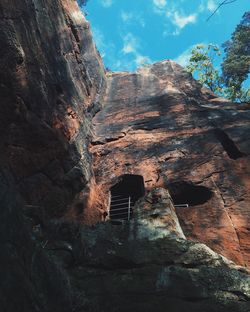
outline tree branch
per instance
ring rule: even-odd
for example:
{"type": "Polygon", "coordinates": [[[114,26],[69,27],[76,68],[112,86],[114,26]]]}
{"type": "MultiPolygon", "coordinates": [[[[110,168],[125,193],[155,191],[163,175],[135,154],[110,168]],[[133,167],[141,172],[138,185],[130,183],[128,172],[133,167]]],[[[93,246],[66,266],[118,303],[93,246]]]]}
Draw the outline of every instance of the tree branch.
{"type": "Polygon", "coordinates": [[[217,7],[212,13],[206,20],[207,21],[209,21],[220,8],[221,7],[224,5],[230,4],[237,1],[238,0],[224,0],[224,1],[220,3],[217,7]]]}

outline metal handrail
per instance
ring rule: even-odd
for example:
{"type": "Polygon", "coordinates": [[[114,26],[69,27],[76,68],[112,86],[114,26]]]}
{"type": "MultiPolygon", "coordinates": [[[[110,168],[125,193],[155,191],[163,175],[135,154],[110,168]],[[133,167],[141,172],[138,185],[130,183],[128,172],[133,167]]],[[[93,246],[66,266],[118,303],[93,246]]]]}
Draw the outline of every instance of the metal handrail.
{"type": "Polygon", "coordinates": [[[111,207],[116,207],[124,205],[128,205],[128,201],[118,204],[112,205],[111,203],[111,207]]]}
{"type": "MultiPolygon", "coordinates": [[[[128,206],[125,207],[116,209],[113,210],[115,211],[119,211],[126,210],[127,211],[128,210],[128,206]]],[[[131,207],[130,209],[132,209],[131,207]]],[[[111,212],[112,214],[112,211],[111,212]]]]}
{"type": "Polygon", "coordinates": [[[130,218],[130,210],[131,200],[129,196],[128,210],[128,222],[130,218]]]}
{"type": "Polygon", "coordinates": [[[178,205],[174,205],[174,207],[184,207],[188,208],[189,206],[189,204],[176,204],[178,205]]]}
{"type": "Polygon", "coordinates": [[[124,197],[120,199],[115,199],[114,201],[111,197],[111,203],[114,202],[120,201],[123,200],[127,200],[130,198],[128,197],[124,197]]]}
{"type": "Polygon", "coordinates": [[[130,220],[132,212],[132,207],[133,203],[130,196],[128,197],[118,199],[114,201],[113,198],[122,197],[118,195],[115,196],[111,196],[111,201],[110,208],[111,210],[109,212],[109,217],[117,217],[127,215],[127,217],[121,217],[121,219],[125,219],[130,220]],[[121,203],[113,204],[111,203],[114,202],[119,202],[121,203]],[[125,204],[125,207],[117,208],[116,207],[124,206],[125,204]],[[113,208],[115,209],[111,209],[113,208]]]}
{"type": "Polygon", "coordinates": [[[119,216],[125,214],[127,214],[127,211],[124,212],[115,213],[111,213],[110,215],[111,217],[115,216],[119,216]]]}

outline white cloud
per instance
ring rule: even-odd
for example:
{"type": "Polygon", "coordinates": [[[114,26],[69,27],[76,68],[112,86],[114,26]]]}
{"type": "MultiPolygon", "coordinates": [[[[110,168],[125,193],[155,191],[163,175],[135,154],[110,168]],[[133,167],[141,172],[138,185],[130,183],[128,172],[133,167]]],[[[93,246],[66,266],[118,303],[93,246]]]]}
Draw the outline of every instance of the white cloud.
{"type": "Polygon", "coordinates": [[[154,5],[158,8],[161,9],[165,7],[167,2],[165,1],[167,0],[153,0],[154,5]]]}
{"type": "Polygon", "coordinates": [[[208,0],[207,5],[207,9],[211,12],[213,12],[216,8],[217,6],[214,0],[208,0]]]}
{"type": "Polygon", "coordinates": [[[140,13],[136,12],[130,12],[122,11],[120,15],[123,22],[127,24],[133,24],[138,23],[141,27],[145,27],[145,21],[143,17],[142,17],[140,13]]]}
{"type": "Polygon", "coordinates": [[[205,45],[202,43],[199,43],[195,44],[187,48],[187,49],[174,59],[174,61],[178,63],[179,64],[184,67],[187,66],[188,63],[191,55],[191,51],[198,45],[205,45]]]}
{"type": "Polygon", "coordinates": [[[180,15],[180,13],[176,11],[173,15],[173,23],[181,29],[185,27],[185,26],[189,24],[193,24],[196,23],[197,17],[197,15],[195,14],[187,15],[189,16],[180,15]]]}
{"type": "Polygon", "coordinates": [[[144,56],[139,54],[137,54],[135,60],[136,66],[139,67],[144,65],[147,64],[151,63],[151,61],[149,57],[148,56],[144,56]]]}
{"type": "Polygon", "coordinates": [[[105,63],[107,62],[109,64],[113,63],[116,58],[116,47],[114,43],[106,38],[105,37],[103,33],[99,28],[95,27],[92,28],[93,35],[97,48],[100,53],[102,58],[103,58],[105,63]]]}
{"type": "Polygon", "coordinates": [[[132,12],[128,12],[122,11],[121,14],[121,20],[122,18],[123,22],[127,22],[133,19],[134,15],[132,12]]]}
{"type": "Polygon", "coordinates": [[[139,41],[132,33],[128,33],[123,39],[123,46],[122,51],[124,54],[135,53],[137,50],[139,46],[139,41]]]}
{"type": "Polygon", "coordinates": [[[130,71],[142,66],[146,64],[152,63],[152,62],[148,56],[144,55],[141,51],[140,39],[135,36],[135,35],[131,33],[127,33],[123,38],[123,47],[121,51],[120,52],[120,56],[114,65],[114,69],[119,70],[125,69],[130,71]]]}
{"type": "Polygon", "coordinates": [[[110,7],[113,3],[113,0],[101,0],[101,5],[106,8],[110,7]]]}
{"type": "Polygon", "coordinates": [[[94,27],[92,29],[93,36],[95,40],[95,43],[97,47],[100,52],[102,57],[106,57],[105,56],[106,45],[103,33],[98,28],[94,27]]]}

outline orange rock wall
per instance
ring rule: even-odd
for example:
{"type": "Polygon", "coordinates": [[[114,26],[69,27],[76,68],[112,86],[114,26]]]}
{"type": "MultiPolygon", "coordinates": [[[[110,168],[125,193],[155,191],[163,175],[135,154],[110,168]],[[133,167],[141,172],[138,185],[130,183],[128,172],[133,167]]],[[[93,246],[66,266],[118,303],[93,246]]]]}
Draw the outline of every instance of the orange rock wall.
{"type": "Polygon", "coordinates": [[[106,85],[105,71],[100,57],[93,42],[89,24],[81,13],[76,1],[67,0],[23,1],[16,0],[10,1],[3,0],[0,4],[0,99],[1,106],[0,123],[0,164],[9,168],[16,179],[18,187],[27,205],[32,205],[39,209],[44,209],[51,215],[60,215],[65,212],[75,196],[87,185],[92,176],[91,159],[87,148],[91,125],[91,115],[99,106],[99,102],[106,85]]]}
{"type": "MultiPolygon", "coordinates": [[[[250,142],[249,130],[250,112],[245,106],[231,104],[222,98],[218,98],[198,83],[176,63],[169,61],[162,61],[151,66],[147,66],[135,73],[118,73],[110,74],[108,81],[108,88],[103,109],[94,118],[95,135],[91,148],[94,158],[94,168],[97,181],[106,190],[115,183],[120,175],[127,173],[143,175],[147,190],[156,187],[171,187],[175,182],[179,183],[183,181],[192,185],[194,190],[199,186],[203,186],[212,192],[212,196],[204,202],[191,204],[189,208],[177,208],[178,216],[185,234],[188,238],[204,242],[213,249],[239,264],[244,265],[250,265],[250,230],[249,226],[250,216],[250,198],[249,194],[250,178],[250,168],[249,164],[250,142]]],[[[199,194],[194,192],[192,201],[198,200],[199,194]]]]}

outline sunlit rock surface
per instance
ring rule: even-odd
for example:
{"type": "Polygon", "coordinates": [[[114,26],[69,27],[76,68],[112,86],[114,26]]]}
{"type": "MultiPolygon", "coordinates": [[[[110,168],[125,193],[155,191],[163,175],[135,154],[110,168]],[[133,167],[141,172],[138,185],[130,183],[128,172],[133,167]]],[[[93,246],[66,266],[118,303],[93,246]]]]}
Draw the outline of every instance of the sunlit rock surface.
{"type": "Polygon", "coordinates": [[[125,73],[111,74],[108,78],[109,88],[106,93],[106,78],[101,59],[95,48],[88,24],[74,0],[24,0],[3,0],[0,4],[0,98],[1,109],[0,122],[0,215],[1,219],[0,232],[1,249],[0,258],[0,310],[6,312],[55,312],[170,311],[249,312],[249,273],[244,267],[236,265],[214,251],[219,252],[240,264],[247,264],[249,252],[248,231],[249,211],[247,206],[249,182],[247,162],[249,150],[247,131],[249,113],[214,96],[202,88],[173,62],[163,62],[145,68],[134,74],[125,73]],[[96,223],[103,220],[109,201],[109,188],[117,182],[118,177],[125,173],[136,173],[143,176],[148,193],[134,207],[133,220],[115,223],[109,220],[90,227],[82,223],[96,223]],[[188,202],[190,206],[187,210],[173,207],[167,188],[176,204],[188,202]],[[95,132],[91,120],[104,104],[104,110],[95,117],[95,132]],[[197,243],[187,240],[184,236],[198,239],[197,243]]]}
{"type": "MultiPolygon", "coordinates": [[[[140,214],[135,213],[133,220],[114,225],[112,220],[92,227],[73,227],[66,223],[51,224],[50,237],[56,234],[59,237],[63,237],[67,242],[61,245],[61,250],[50,241],[47,246],[51,256],[57,261],[64,259],[63,265],[68,271],[73,291],[80,293],[81,300],[78,304],[82,311],[145,311],[198,312],[240,311],[249,312],[250,296],[250,278],[245,269],[236,265],[214,252],[204,244],[191,242],[181,238],[182,234],[174,232],[162,233],[156,231],[162,228],[160,213],[155,219],[155,226],[151,228],[152,216],[148,213],[140,214]],[[63,248],[65,255],[63,259],[61,255],[63,248]],[[67,249],[69,257],[66,257],[67,249]]],[[[158,202],[146,210],[153,213],[160,208],[158,202]]],[[[143,200],[135,209],[140,209],[143,204],[143,200]]]]}
{"type": "Polygon", "coordinates": [[[19,189],[27,205],[33,205],[45,210],[49,215],[62,215],[76,194],[81,191],[91,178],[92,174],[90,158],[87,147],[91,124],[91,115],[100,105],[99,100],[105,88],[105,75],[101,59],[94,45],[89,25],[80,11],[75,1],[35,1],[31,0],[23,1],[0,1],[0,98],[1,107],[0,124],[0,147],[1,151],[0,163],[9,167],[17,181],[19,189]]]}
{"type": "Polygon", "coordinates": [[[108,88],[103,109],[96,116],[94,120],[95,132],[91,150],[94,156],[95,166],[95,174],[99,183],[108,189],[121,174],[137,174],[143,176],[147,189],[157,186],[168,188],[176,204],[189,204],[189,208],[176,208],[181,225],[186,237],[205,243],[213,249],[241,265],[250,265],[250,233],[249,229],[250,215],[250,168],[249,164],[250,142],[250,110],[243,106],[230,103],[222,98],[218,98],[194,80],[177,64],[171,61],[163,61],[143,68],[134,73],[110,73],[108,80],[108,88]]]}

